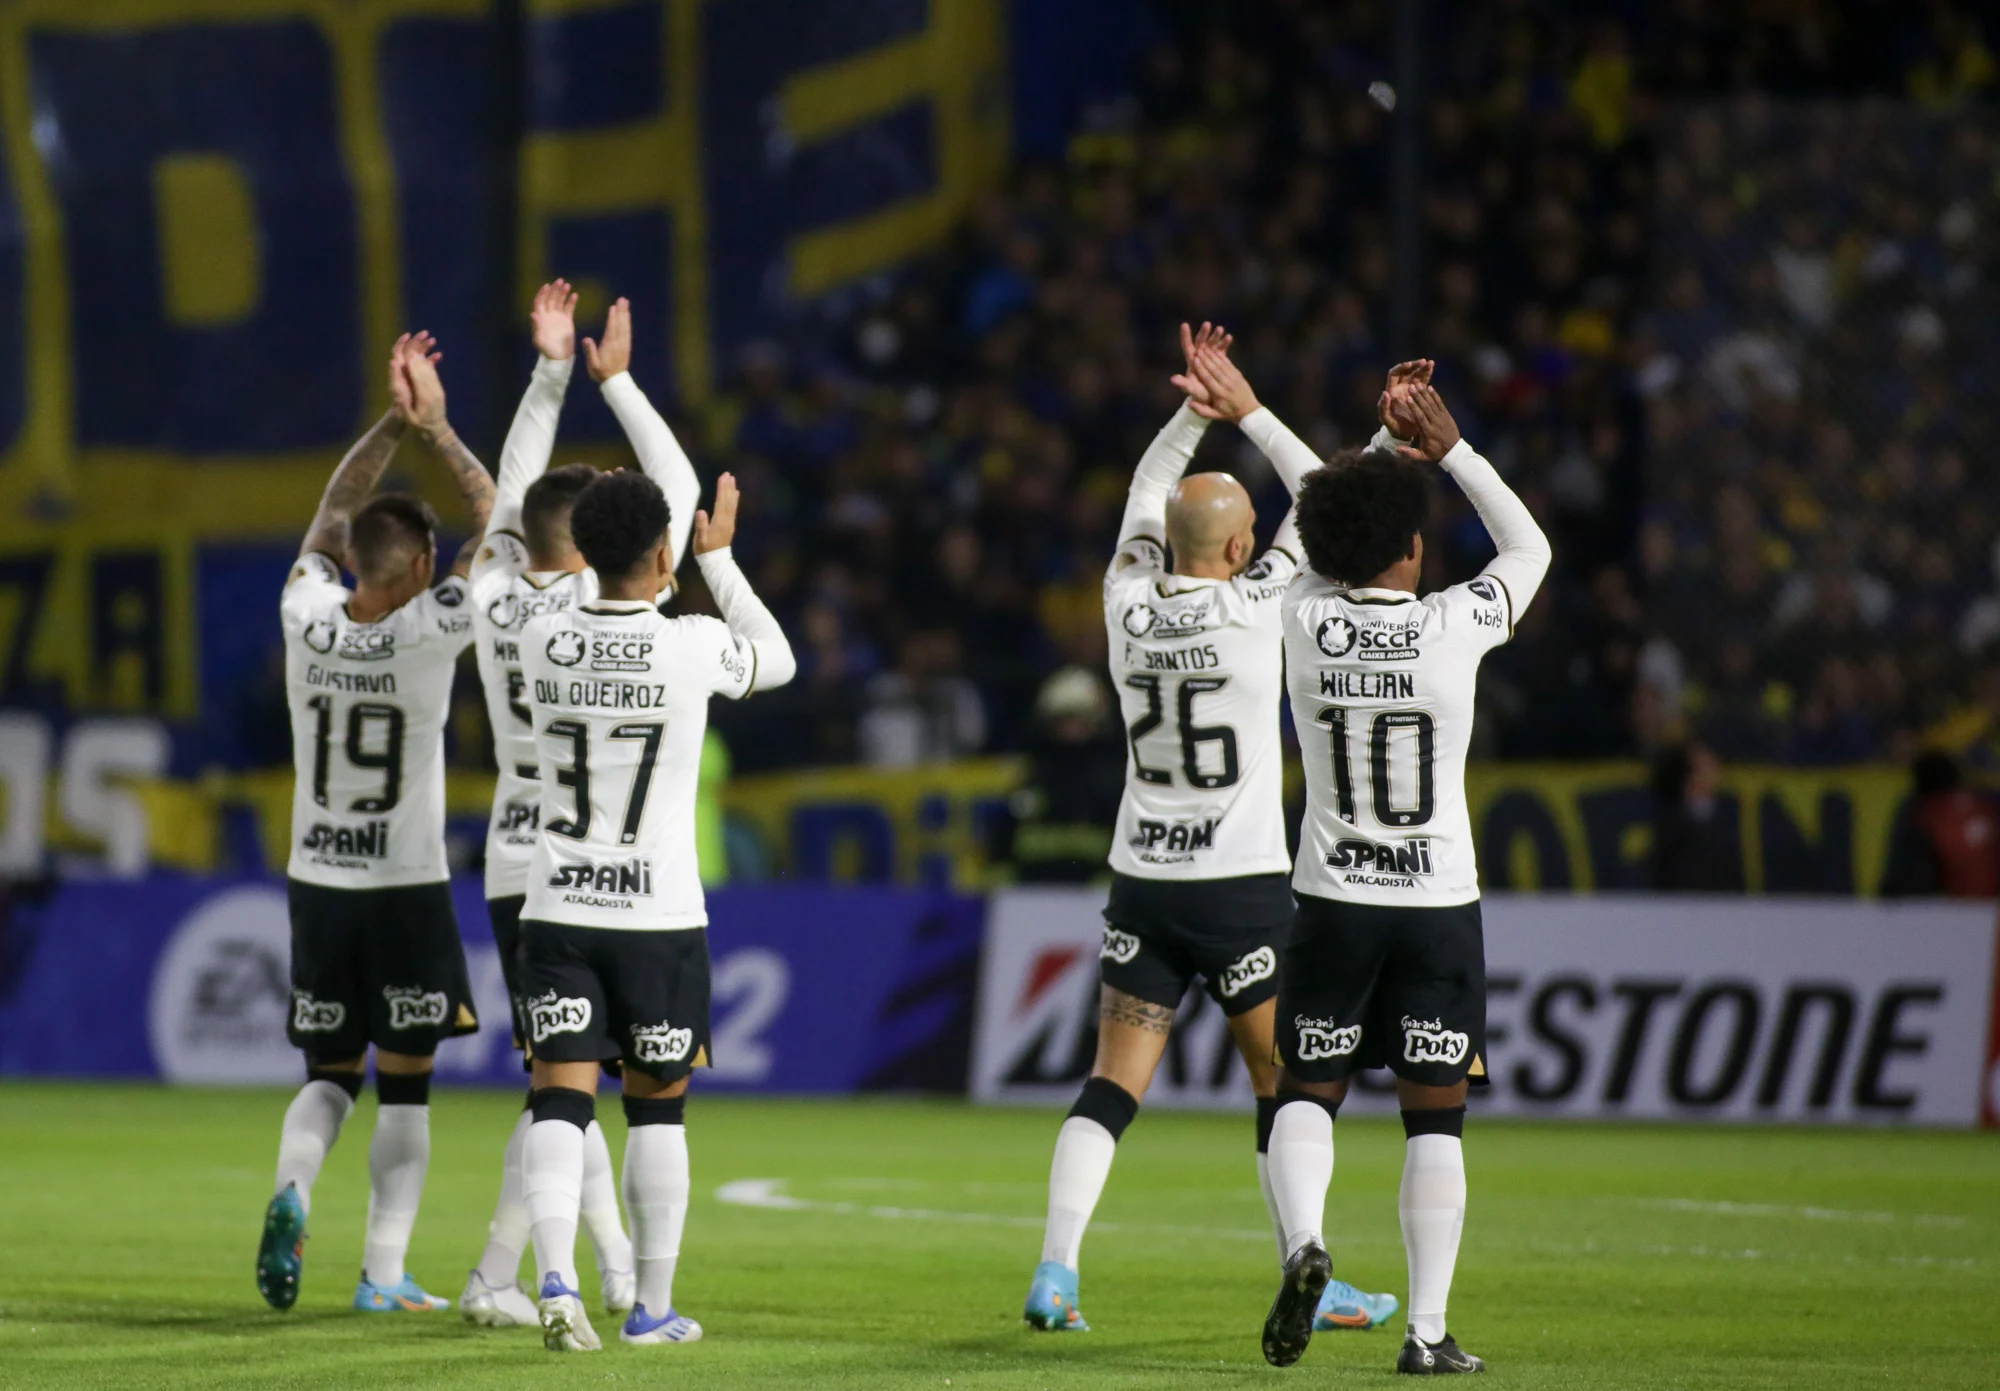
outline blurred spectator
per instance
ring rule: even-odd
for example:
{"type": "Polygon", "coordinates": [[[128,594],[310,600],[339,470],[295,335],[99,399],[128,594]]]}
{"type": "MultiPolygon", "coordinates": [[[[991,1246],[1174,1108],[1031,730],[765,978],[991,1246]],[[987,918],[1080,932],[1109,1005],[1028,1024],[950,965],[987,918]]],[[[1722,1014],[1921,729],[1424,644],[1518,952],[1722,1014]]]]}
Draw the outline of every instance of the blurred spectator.
{"type": "Polygon", "coordinates": [[[867,686],[867,706],[858,723],[863,761],[878,767],[905,767],[967,756],[980,751],[986,739],[987,719],[979,691],[961,672],[961,639],[956,631],[942,628],[914,632],[904,640],[896,669],[877,676],[867,686]]]}
{"type": "Polygon", "coordinates": [[[1719,793],[1720,764],[1708,746],[1694,741],[1664,748],[1654,761],[1652,779],[1656,810],[1653,831],[1652,888],[1667,892],[1740,893],[1745,891],[1740,835],[1734,802],[1725,800],[1719,793]]]}
{"type": "Polygon", "coordinates": [[[1944,752],[1928,751],[1918,756],[1912,765],[1913,795],[1897,815],[1881,890],[1884,897],[1936,896],[1981,899],[2000,899],[2000,807],[1991,793],[1964,787],[1958,763],[1944,752]]]}
{"type": "Polygon", "coordinates": [[[1111,698],[1099,670],[1073,665],[1061,668],[1044,683],[1034,702],[1035,732],[1031,741],[1029,769],[1021,787],[1009,798],[1007,813],[997,838],[996,858],[1010,865],[1016,878],[1023,882],[1085,882],[1103,875],[1124,787],[1126,751],[1116,729],[1111,698]]]}

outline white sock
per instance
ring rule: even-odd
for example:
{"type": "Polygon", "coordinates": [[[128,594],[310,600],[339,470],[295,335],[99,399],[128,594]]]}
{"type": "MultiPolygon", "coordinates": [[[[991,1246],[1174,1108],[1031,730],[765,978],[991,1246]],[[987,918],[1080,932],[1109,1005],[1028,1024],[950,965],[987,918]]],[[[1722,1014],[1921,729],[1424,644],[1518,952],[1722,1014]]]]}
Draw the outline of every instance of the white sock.
{"type": "Polygon", "coordinates": [[[1399,1213],[1407,1256],[1409,1283],[1408,1325],[1427,1343],[1438,1342],[1446,1334],[1446,1308],[1462,1231],[1466,1201],[1466,1183],[1461,1138],[1449,1135],[1421,1134],[1408,1138],[1399,1201],[1399,1213]]]}
{"type": "Polygon", "coordinates": [[[355,1102],[346,1091],[335,1083],[315,1079],[307,1082],[289,1104],[282,1126],[274,1192],[281,1192],[289,1185],[296,1187],[306,1211],[310,1211],[311,1189],[355,1102]]]}
{"type": "Polygon", "coordinates": [[[633,1245],[626,1235],[619,1205],[619,1187],[601,1125],[593,1120],[585,1135],[583,1181],[579,1212],[596,1253],[599,1271],[632,1271],[633,1245]]]}
{"type": "Polygon", "coordinates": [[[1334,1168],[1333,1120],[1325,1109],[1313,1102],[1291,1101],[1279,1107],[1269,1141],[1268,1170],[1274,1201],[1284,1233],[1285,1252],[1287,1259],[1309,1241],[1324,1245],[1323,1230],[1324,1201],[1334,1168]]]}
{"type": "Polygon", "coordinates": [[[1268,1153],[1261,1152],[1256,1155],[1256,1164],[1260,1190],[1272,1225],[1281,1267],[1287,1254],[1284,1227],[1279,1215],[1275,1194],[1270,1177],[1268,1153]]]}
{"type": "Polygon", "coordinates": [[[405,1275],[404,1262],[421,1199],[430,1156],[429,1105],[380,1105],[369,1154],[371,1192],[364,1250],[363,1277],[380,1287],[399,1286],[405,1275]]]}
{"type": "Polygon", "coordinates": [[[655,1318],[672,1310],[672,1288],[689,1202],[691,1187],[685,1125],[675,1124],[647,1124],[630,1126],[625,1157],[624,1180],[626,1202],[634,1224],[632,1249],[637,1259],[637,1301],[655,1318]]]}
{"type": "Polygon", "coordinates": [[[536,1293],[548,1274],[557,1274],[567,1289],[579,1290],[575,1262],[575,1248],[584,1162],[584,1131],[567,1120],[534,1121],[528,1132],[523,1151],[524,1193],[537,1264],[536,1293]]]}
{"type": "Polygon", "coordinates": [[[1083,1116],[1069,1116],[1060,1129],[1051,1167],[1048,1212],[1041,1261],[1055,1261],[1073,1270],[1077,1270],[1082,1237],[1109,1175],[1118,1142],[1101,1123],[1083,1116]]]}
{"type": "Polygon", "coordinates": [[[487,1286],[494,1288],[510,1287],[516,1283],[521,1256],[529,1240],[529,1219],[525,1201],[522,1161],[527,1133],[533,1122],[532,1113],[523,1108],[504,1150],[502,1184],[489,1229],[489,1240],[478,1264],[478,1273],[487,1286]]]}

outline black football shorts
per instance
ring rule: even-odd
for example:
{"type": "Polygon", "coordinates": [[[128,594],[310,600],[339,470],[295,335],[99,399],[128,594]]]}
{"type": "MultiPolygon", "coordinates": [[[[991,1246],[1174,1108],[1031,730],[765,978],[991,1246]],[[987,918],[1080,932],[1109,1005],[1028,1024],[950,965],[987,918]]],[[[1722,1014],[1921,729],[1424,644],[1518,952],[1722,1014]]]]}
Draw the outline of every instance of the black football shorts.
{"type": "Polygon", "coordinates": [[[532,1057],[547,1062],[602,1062],[615,1059],[663,1082],[677,1081],[708,1062],[710,1015],[710,960],[705,929],[639,930],[584,927],[525,918],[521,923],[521,988],[532,1057]]]}
{"type": "Polygon", "coordinates": [[[1480,903],[1428,908],[1354,904],[1300,894],[1296,918],[1281,958],[1276,1027],[1278,1061],[1294,1079],[1311,1082],[1339,1081],[1362,1069],[1387,1066],[1399,1077],[1421,1085],[1448,1086],[1484,1072],[1486,981],[1480,903]]]}
{"type": "Polygon", "coordinates": [[[287,883],[291,930],[291,1006],[287,1036],[315,1064],[343,1062],[361,1056],[369,1044],[397,1053],[429,1057],[443,1039],[477,1031],[478,1022],[449,885],[442,883],[369,889],[330,888],[293,879],[287,883]]]}
{"type": "Polygon", "coordinates": [[[487,907],[509,1002],[513,1033],[512,1042],[516,1051],[523,1050],[526,1037],[520,983],[520,960],[521,915],[525,904],[525,894],[486,899],[487,907]]]}
{"type": "Polygon", "coordinates": [[[1288,875],[1277,873],[1206,880],[1158,880],[1115,874],[1104,915],[1106,923],[1100,956],[1101,980],[1118,991],[1166,1008],[1177,1008],[1195,979],[1203,979],[1207,992],[1229,1017],[1241,1015],[1276,995],[1279,954],[1294,912],[1288,875]]]}

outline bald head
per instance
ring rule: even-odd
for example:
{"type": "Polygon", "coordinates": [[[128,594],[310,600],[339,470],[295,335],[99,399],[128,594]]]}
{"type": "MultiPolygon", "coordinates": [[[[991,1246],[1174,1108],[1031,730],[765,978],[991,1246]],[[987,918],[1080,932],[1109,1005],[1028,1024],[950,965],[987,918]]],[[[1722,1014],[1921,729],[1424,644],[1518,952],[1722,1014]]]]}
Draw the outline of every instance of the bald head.
{"type": "Polygon", "coordinates": [[[1227,473],[1209,472],[1184,476],[1170,497],[1166,517],[1167,540],[1173,550],[1175,572],[1227,579],[1247,567],[1254,544],[1254,509],[1245,488],[1227,473]]]}

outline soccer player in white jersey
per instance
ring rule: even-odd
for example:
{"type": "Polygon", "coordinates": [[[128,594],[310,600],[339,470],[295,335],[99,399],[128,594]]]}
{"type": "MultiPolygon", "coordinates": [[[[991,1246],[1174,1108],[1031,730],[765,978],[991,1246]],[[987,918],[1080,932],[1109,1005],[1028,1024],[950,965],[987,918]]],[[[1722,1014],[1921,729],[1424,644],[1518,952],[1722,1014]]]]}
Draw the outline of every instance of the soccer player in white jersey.
{"type": "Polygon", "coordinates": [[[1314,1331],[1312,1312],[1330,1272],[1322,1209],[1334,1167],[1333,1122],[1355,1070],[1386,1064],[1394,1072],[1407,1143],[1399,1206],[1408,1263],[1408,1329],[1396,1370],[1420,1375],[1484,1371],[1447,1332],[1446,1309],[1466,1206],[1462,1141],[1468,1078],[1484,1074],[1486,987],[1477,867],[1463,783],[1478,668],[1485,653],[1506,641],[1551,564],[1550,545],[1521,501],[1463,439],[1421,364],[1420,377],[1385,393],[1385,419],[1413,446],[1368,451],[1308,475],[1296,505],[1306,562],[1283,596],[1286,677],[1309,793],[1293,880],[1299,910],[1281,959],[1277,1035],[1280,1075],[1268,1170],[1288,1250],[1282,1283],[1263,1330],[1263,1353],[1274,1366],[1296,1363],[1314,1331]],[[1496,546],[1496,558],[1473,580],[1418,598],[1430,484],[1422,459],[1442,465],[1473,504],[1496,546]]]}
{"type": "MultiPolygon", "coordinates": [[[[1047,1331],[1086,1331],[1078,1303],[1080,1245],[1124,1131],[1133,1119],[1165,1049],[1182,998],[1198,977],[1225,1016],[1257,1095],[1257,1169],[1269,1205],[1264,1152],[1274,1108],[1273,1024],[1279,950],[1293,913],[1282,802],[1280,598],[1299,561],[1296,527],[1289,512],[1254,565],[1254,510],[1246,490],[1225,472],[1183,475],[1211,419],[1233,419],[1270,457],[1290,493],[1318,460],[1301,443],[1284,450],[1273,441],[1285,431],[1230,368],[1227,391],[1212,391],[1196,371],[1207,358],[1226,365],[1227,335],[1205,323],[1198,336],[1181,327],[1188,372],[1173,379],[1189,396],[1137,465],[1103,593],[1111,666],[1128,733],[1127,779],[1109,860],[1113,873],[1100,958],[1099,1033],[1092,1071],[1059,1132],[1051,1169],[1045,1242],[1023,1312],[1029,1325],[1047,1331]]],[[[1397,1300],[1334,1282],[1324,1287],[1326,1327],[1372,1327],[1394,1314],[1397,1300]]]]}
{"type": "MultiPolygon", "coordinates": [[[[540,355],[503,447],[493,514],[470,579],[477,657],[499,769],[486,846],[485,895],[513,1012],[516,1048],[524,1044],[518,977],[519,924],[539,821],[539,782],[519,641],[530,618],[597,597],[597,581],[570,537],[570,508],[599,471],[583,463],[548,469],[575,350],[574,291],[558,279],[538,290],[531,313],[534,343],[540,355]]],[[[601,343],[583,340],[589,369],[628,436],[643,469],[662,487],[670,509],[669,558],[676,568],[684,552],[700,490],[692,463],[629,373],[632,338],[630,305],[621,298],[610,307],[601,343]]],[[[505,1150],[501,1190],[485,1248],[459,1302],[466,1321],[497,1327],[537,1324],[537,1305],[515,1282],[529,1234],[520,1156],[532,1115],[525,1107],[505,1150]]],[[[629,1312],[636,1296],[631,1251],[619,1211],[617,1182],[602,1129],[594,1122],[586,1133],[581,1215],[597,1253],[604,1306],[613,1313],[629,1312]]]]}
{"type": "Polygon", "coordinates": [[[457,658],[473,637],[465,578],[494,498],[493,480],[451,430],[428,334],[399,339],[390,363],[392,408],[350,451],[334,472],[280,603],[295,760],[288,889],[291,924],[291,1042],[305,1052],[309,1080],[287,1109],[256,1270],[258,1288],[273,1308],[288,1309],[297,1299],[312,1186],[360,1091],[368,1050],[373,1045],[380,1107],[369,1155],[371,1194],[357,1310],[384,1312],[447,1309],[450,1301],[427,1295],[403,1267],[429,1159],[429,1083],[438,1042],[478,1028],[449,887],[444,845],[444,733],[457,658]],[[406,495],[370,496],[403,435],[414,426],[455,474],[470,511],[473,535],[444,582],[433,587],[436,519],[426,503],[406,495]],[[358,580],[351,590],[342,582],[343,564],[358,580]]]}
{"type": "Polygon", "coordinates": [[[699,766],[711,694],[737,698],[789,682],[797,666],[784,634],[730,557],[738,495],[728,473],[718,481],[714,517],[696,513],[693,550],[723,619],[662,616],[653,601],[672,573],[669,507],[659,487],[641,473],[619,472],[593,481],[571,509],[571,536],[600,581],[597,600],[531,618],[520,640],[541,785],[540,820],[522,923],[522,990],[533,1061],[532,1122],[524,1148],[525,1193],[540,1280],[540,1317],[545,1346],[557,1352],[599,1347],[577,1291],[574,1247],[584,1169],[583,1138],[592,1121],[600,1061],[621,1058],[628,1140],[622,1179],[633,1226],[638,1290],[620,1337],[629,1344],[683,1343],[701,1337],[701,1325],[674,1310],[672,1288],[690,1187],[683,1107],[692,1069],[707,1062],[710,994],[707,916],[698,865],[695,821],[699,766]]]}

